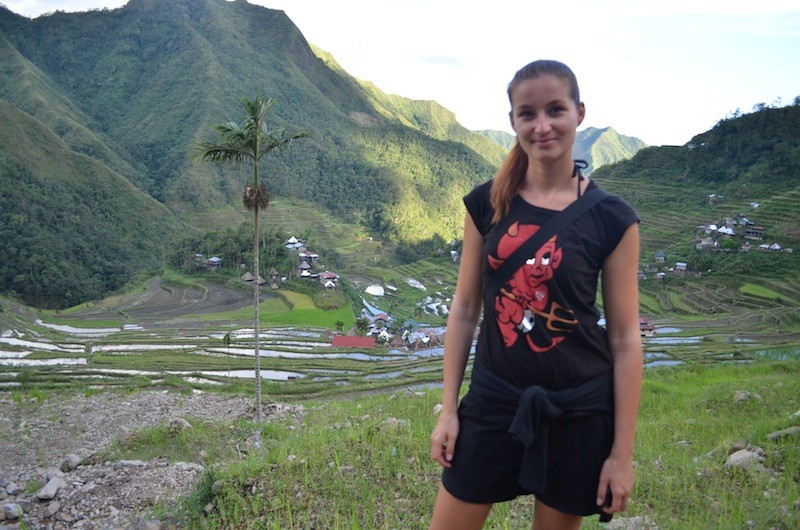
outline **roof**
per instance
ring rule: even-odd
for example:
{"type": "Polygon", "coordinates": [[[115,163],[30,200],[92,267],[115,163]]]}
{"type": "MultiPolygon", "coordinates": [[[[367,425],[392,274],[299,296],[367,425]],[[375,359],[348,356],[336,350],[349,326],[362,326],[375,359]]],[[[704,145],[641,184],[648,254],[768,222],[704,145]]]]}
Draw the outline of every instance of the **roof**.
{"type": "Polygon", "coordinates": [[[331,346],[338,347],[367,348],[373,348],[375,345],[375,337],[334,335],[331,346]]]}

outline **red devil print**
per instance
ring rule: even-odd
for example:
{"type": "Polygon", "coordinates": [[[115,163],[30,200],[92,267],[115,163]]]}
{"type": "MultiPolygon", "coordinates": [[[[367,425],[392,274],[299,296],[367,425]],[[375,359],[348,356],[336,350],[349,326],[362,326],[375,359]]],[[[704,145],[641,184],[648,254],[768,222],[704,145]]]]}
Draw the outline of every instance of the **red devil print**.
{"type": "MultiPolygon", "coordinates": [[[[574,318],[574,312],[551,300],[547,283],[561,263],[563,255],[561,248],[557,246],[557,236],[553,236],[529,259],[514,274],[499,292],[495,300],[498,324],[506,346],[511,347],[518,339],[520,334],[524,335],[530,348],[537,353],[546,352],[559,344],[578,322],[574,318]],[[542,321],[546,329],[540,329],[542,321]],[[553,332],[560,333],[554,336],[553,332]]],[[[496,257],[489,255],[489,265],[495,270],[540,227],[536,225],[521,225],[516,221],[499,240],[496,257]]]]}

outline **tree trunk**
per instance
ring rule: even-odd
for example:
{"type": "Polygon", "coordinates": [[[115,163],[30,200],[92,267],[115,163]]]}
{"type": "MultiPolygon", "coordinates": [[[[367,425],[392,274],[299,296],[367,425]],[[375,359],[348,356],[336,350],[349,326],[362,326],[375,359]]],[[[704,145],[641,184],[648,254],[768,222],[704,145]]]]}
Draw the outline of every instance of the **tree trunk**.
{"type": "Polygon", "coordinates": [[[254,213],[254,268],[255,272],[254,295],[254,343],[255,365],[256,399],[257,421],[261,423],[262,417],[262,400],[261,385],[260,362],[260,339],[259,335],[260,331],[259,292],[260,287],[259,282],[260,275],[259,270],[259,234],[258,225],[259,209],[257,204],[254,213]]]}

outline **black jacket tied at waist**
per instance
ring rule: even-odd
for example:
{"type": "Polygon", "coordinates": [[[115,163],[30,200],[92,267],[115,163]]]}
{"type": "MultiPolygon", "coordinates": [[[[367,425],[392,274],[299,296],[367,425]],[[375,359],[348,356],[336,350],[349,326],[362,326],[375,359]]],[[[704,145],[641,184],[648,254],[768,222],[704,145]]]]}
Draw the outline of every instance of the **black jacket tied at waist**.
{"type": "Polygon", "coordinates": [[[535,493],[544,491],[545,485],[549,436],[551,422],[565,410],[613,414],[613,371],[609,370],[579,386],[558,391],[554,391],[535,385],[522,389],[493,373],[476,359],[473,366],[470,391],[483,398],[502,406],[513,407],[517,409],[509,430],[513,437],[525,446],[519,478],[520,486],[535,493]]]}

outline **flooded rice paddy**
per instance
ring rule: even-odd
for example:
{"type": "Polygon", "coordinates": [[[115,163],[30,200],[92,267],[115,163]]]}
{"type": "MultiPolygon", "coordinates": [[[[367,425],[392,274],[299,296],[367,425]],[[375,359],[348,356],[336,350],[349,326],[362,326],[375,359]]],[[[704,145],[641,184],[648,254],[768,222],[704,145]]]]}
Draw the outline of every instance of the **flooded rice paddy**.
{"type": "MultiPolygon", "coordinates": [[[[0,389],[13,389],[23,382],[38,379],[52,385],[86,382],[87,387],[94,388],[134,380],[158,384],[167,380],[178,381],[194,389],[213,388],[255,378],[253,363],[255,355],[253,330],[244,328],[179,331],[160,328],[148,329],[135,324],[118,327],[90,328],[49,323],[40,319],[29,329],[5,331],[0,337],[0,389]]],[[[263,330],[260,334],[261,377],[290,393],[292,384],[302,388],[381,388],[402,386],[413,390],[441,387],[443,347],[412,350],[401,348],[350,349],[333,348],[327,330],[280,327],[263,330]]],[[[656,330],[656,336],[644,339],[644,366],[648,369],[679,366],[689,362],[749,362],[760,358],[778,360],[800,357],[800,347],[768,347],[751,338],[724,334],[716,336],[688,332],[676,326],[665,326],[656,330]]]]}

